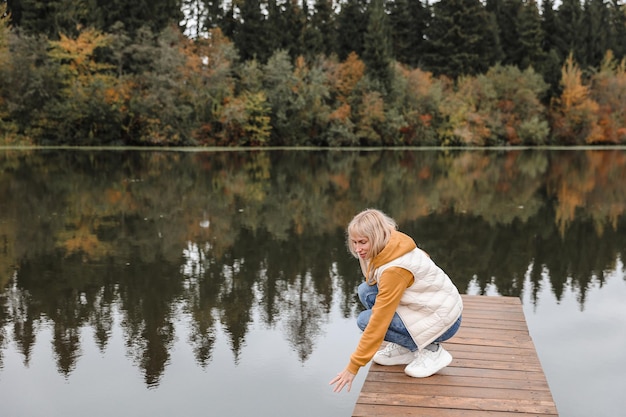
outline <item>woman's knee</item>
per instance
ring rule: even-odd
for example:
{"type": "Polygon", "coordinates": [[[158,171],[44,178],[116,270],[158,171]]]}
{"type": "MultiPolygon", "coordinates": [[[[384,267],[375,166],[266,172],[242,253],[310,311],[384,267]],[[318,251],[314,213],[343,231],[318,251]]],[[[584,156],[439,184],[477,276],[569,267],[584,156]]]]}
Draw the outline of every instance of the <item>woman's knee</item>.
{"type": "Polygon", "coordinates": [[[371,310],[365,310],[360,313],[357,318],[357,326],[363,331],[366,327],[369,322],[371,315],[371,310]]]}
{"type": "Polygon", "coordinates": [[[462,316],[460,316],[454,324],[439,338],[435,341],[442,342],[448,340],[454,336],[458,331],[460,327],[462,320],[462,316]]]}
{"type": "Polygon", "coordinates": [[[371,286],[364,282],[359,285],[357,291],[359,299],[363,306],[369,309],[373,307],[376,297],[378,293],[378,287],[375,285],[371,286]]]}

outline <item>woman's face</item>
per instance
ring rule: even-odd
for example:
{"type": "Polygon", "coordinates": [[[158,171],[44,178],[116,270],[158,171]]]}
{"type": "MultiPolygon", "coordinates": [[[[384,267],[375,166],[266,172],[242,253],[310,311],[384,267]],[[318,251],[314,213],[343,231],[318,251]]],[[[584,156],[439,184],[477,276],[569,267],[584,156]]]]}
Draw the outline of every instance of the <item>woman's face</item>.
{"type": "Polygon", "coordinates": [[[368,259],[371,248],[371,244],[369,239],[367,237],[354,235],[350,237],[352,246],[354,250],[358,255],[362,259],[368,259]]]}

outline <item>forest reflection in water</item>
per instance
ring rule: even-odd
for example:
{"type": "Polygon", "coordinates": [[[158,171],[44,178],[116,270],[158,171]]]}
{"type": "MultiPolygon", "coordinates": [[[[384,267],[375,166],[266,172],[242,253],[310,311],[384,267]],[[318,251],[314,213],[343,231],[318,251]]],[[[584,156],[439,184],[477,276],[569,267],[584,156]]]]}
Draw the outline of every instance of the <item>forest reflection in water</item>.
{"type": "MultiPolygon", "coordinates": [[[[610,283],[617,293],[624,292],[623,254],[626,247],[626,150],[519,150],[425,151],[421,150],[321,151],[195,151],[79,150],[0,150],[0,385],[0,410],[15,411],[14,415],[81,415],[100,401],[102,415],[144,415],[130,410],[150,410],[150,415],[171,415],[182,406],[175,399],[185,397],[186,415],[205,415],[208,391],[218,394],[209,400],[212,409],[234,417],[261,410],[276,416],[349,415],[356,397],[331,395],[324,385],[344,365],[359,336],[352,319],[359,310],[354,291],[360,280],[358,266],[345,249],[343,230],[352,216],[365,207],[377,207],[387,212],[447,271],[461,291],[521,297],[528,315],[544,306],[541,300],[554,299],[553,305],[574,297],[578,311],[585,311],[588,292],[610,283]],[[72,397],[58,414],[27,400],[45,391],[57,403],[65,396],[72,397]],[[115,406],[90,391],[88,387],[125,389],[115,406]],[[50,368],[63,377],[61,383],[51,375],[50,368]],[[30,393],[19,393],[20,380],[30,393]]],[[[576,408],[576,403],[553,382],[562,380],[547,373],[560,411],[576,408]]],[[[624,313],[612,313],[613,330],[626,328],[624,313]]],[[[625,362],[620,356],[611,363],[625,362]]]]}

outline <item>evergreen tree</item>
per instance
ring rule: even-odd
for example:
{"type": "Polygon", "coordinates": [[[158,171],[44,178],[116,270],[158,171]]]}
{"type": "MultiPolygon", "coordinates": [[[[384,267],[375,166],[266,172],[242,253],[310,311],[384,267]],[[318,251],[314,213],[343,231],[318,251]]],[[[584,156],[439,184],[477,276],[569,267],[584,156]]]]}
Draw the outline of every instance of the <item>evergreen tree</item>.
{"type": "Polygon", "coordinates": [[[609,47],[610,27],[610,21],[609,10],[606,6],[604,0],[585,0],[583,8],[583,20],[582,20],[584,43],[583,45],[584,49],[580,64],[582,66],[599,66],[607,50],[611,48],[609,47]]]}
{"type": "Polygon", "coordinates": [[[364,35],[367,30],[368,21],[367,12],[367,0],[349,0],[341,4],[341,9],[337,17],[337,48],[336,52],[341,60],[345,60],[351,52],[355,52],[359,56],[363,56],[364,44],[364,35]]]}
{"type": "Polygon", "coordinates": [[[149,1],[123,0],[90,0],[95,1],[97,10],[99,23],[95,27],[101,30],[107,32],[118,22],[123,23],[125,29],[132,37],[140,27],[146,26],[155,33],[159,33],[167,26],[171,24],[177,25],[183,20],[184,16],[182,10],[182,0],[153,0],[149,1]]]}
{"type": "Polygon", "coordinates": [[[225,11],[223,20],[222,21],[220,27],[224,35],[228,38],[234,42],[236,32],[238,28],[238,21],[235,14],[235,3],[234,1],[230,3],[230,7],[225,11]]]}
{"type": "Polygon", "coordinates": [[[332,4],[332,0],[316,0],[314,6],[314,12],[311,21],[311,25],[314,31],[315,41],[309,46],[311,49],[311,53],[315,56],[322,54],[329,56],[335,51],[336,37],[336,31],[334,25],[335,21],[334,17],[335,17],[332,4]]]}
{"type": "Polygon", "coordinates": [[[368,10],[369,20],[364,41],[364,47],[363,60],[366,65],[368,75],[379,85],[382,92],[389,92],[393,76],[392,60],[390,46],[389,32],[387,18],[384,7],[384,0],[371,0],[368,10]]]}
{"type": "Polygon", "coordinates": [[[309,7],[307,0],[302,0],[303,28],[301,38],[301,45],[302,49],[301,54],[305,56],[309,62],[323,49],[322,40],[322,36],[314,26],[313,19],[313,14],[309,7]]]}
{"type": "Polygon", "coordinates": [[[265,40],[268,46],[268,50],[275,51],[279,49],[284,49],[288,47],[285,34],[286,28],[285,15],[284,8],[275,0],[269,0],[267,6],[267,12],[266,25],[267,31],[265,40]]]}
{"type": "Polygon", "coordinates": [[[555,26],[551,28],[555,33],[555,46],[558,54],[562,61],[572,53],[575,61],[579,63],[583,61],[584,57],[584,41],[582,19],[582,8],[580,0],[561,0],[561,3],[557,10],[555,22],[555,26]]]}
{"type": "Polygon", "coordinates": [[[431,24],[427,30],[426,52],[424,56],[424,65],[426,69],[437,74],[444,74],[455,78],[461,75],[470,75],[484,72],[501,59],[502,54],[498,39],[497,28],[493,14],[488,12],[479,0],[441,0],[433,5],[433,15],[431,24]]]}
{"type": "Polygon", "coordinates": [[[181,23],[184,29],[184,33],[193,38],[196,38],[202,35],[206,35],[210,30],[221,26],[225,14],[222,5],[222,1],[216,0],[181,0],[183,13],[185,18],[181,23]]]}
{"type": "Polygon", "coordinates": [[[565,58],[560,53],[558,48],[559,40],[555,28],[557,25],[557,16],[554,7],[554,0],[543,0],[541,8],[543,41],[543,50],[546,57],[541,72],[546,82],[550,85],[549,96],[557,94],[560,87],[561,72],[561,68],[565,58]]]}
{"type": "Polygon", "coordinates": [[[287,50],[292,60],[304,53],[303,46],[303,36],[307,18],[304,14],[302,9],[298,3],[298,0],[288,0],[285,5],[284,18],[284,25],[283,34],[284,40],[282,49],[287,50]]]}
{"type": "Polygon", "coordinates": [[[261,9],[261,5],[259,0],[243,0],[240,6],[240,19],[236,21],[233,39],[236,47],[243,61],[254,59],[264,62],[268,59],[271,54],[267,47],[267,35],[265,19],[261,9]]]}
{"type": "Polygon", "coordinates": [[[12,15],[12,23],[21,28],[27,33],[44,35],[51,39],[58,39],[60,34],[75,36],[84,28],[92,27],[107,33],[116,23],[121,22],[129,34],[134,35],[140,27],[147,26],[154,32],[159,32],[170,24],[178,24],[184,17],[182,10],[183,0],[155,0],[138,2],[133,0],[87,0],[78,2],[73,0],[8,0],[7,4],[12,15]]]}
{"type": "Polygon", "coordinates": [[[530,66],[541,73],[545,65],[546,55],[542,48],[544,40],[544,35],[541,24],[541,18],[537,4],[535,0],[526,0],[522,6],[518,20],[519,24],[518,28],[521,52],[520,60],[516,63],[521,69],[525,69],[530,66]]]}
{"type": "Polygon", "coordinates": [[[222,7],[222,0],[201,0],[203,5],[206,12],[205,29],[212,29],[218,27],[224,19],[224,11],[222,7]]]}
{"type": "Polygon", "coordinates": [[[507,65],[519,65],[523,57],[524,52],[522,46],[520,36],[520,18],[522,7],[522,0],[487,0],[486,5],[486,9],[494,15],[497,24],[499,40],[504,54],[502,64],[507,65]]]}
{"type": "Polygon", "coordinates": [[[551,50],[556,48],[557,44],[557,37],[555,32],[556,22],[556,13],[554,7],[554,0],[542,0],[541,5],[542,31],[544,34],[543,50],[547,53],[551,50]]]}
{"type": "Polygon", "coordinates": [[[22,12],[21,1],[19,0],[1,0],[0,3],[6,4],[6,8],[3,15],[1,17],[3,18],[10,13],[11,24],[15,24],[20,21],[22,12]]]}
{"type": "Polygon", "coordinates": [[[421,0],[394,0],[389,2],[388,6],[389,10],[388,14],[389,18],[391,34],[393,55],[397,61],[398,61],[416,68],[419,64],[423,48],[424,38],[424,33],[428,25],[429,14],[421,0]]]}
{"type": "Polygon", "coordinates": [[[609,0],[608,6],[609,10],[610,28],[609,47],[613,52],[616,59],[622,59],[626,54],[626,6],[622,0],[609,0]]]}
{"type": "Polygon", "coordinates": [[[89,0],[83,3],[78,3],[71,0],[7,0],[8,10],[11,14],[12,24],[19,27],[27,33],[37,35],[43,35],[51,39],[59,39],[60,34],[75,36],[82,27],[95,26],[99,14],[95,0],[89,0]]]}

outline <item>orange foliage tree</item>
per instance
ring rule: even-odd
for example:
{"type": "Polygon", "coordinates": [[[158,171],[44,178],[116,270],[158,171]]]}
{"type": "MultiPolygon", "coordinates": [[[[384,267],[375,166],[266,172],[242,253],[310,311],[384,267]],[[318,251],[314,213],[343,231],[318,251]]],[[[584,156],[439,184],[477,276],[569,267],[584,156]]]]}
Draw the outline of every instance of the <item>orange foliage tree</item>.
{"type": "Polygon", "coordinates": [[[598,104],[598,124],[602,134],[595,139],[595,143],[621,144],[626,143],[626,62],[623,60],[618,63],[610,50],[605,56],[599,71],[593,75],[591,85],[590,93],[593,98],[598,104]]]}
{"type": "Polygon", "coordinates": [[[354,132],[354,128],[356,124],[354,112],[357,101],[359,96],[357,88],[362,81],[365,75],[365,65],[354,51],[342,62],[327,68],[330,96],[333,101],[333,109],[329,115],[329,145],[357,145],[358,141],[354,132]]]}

